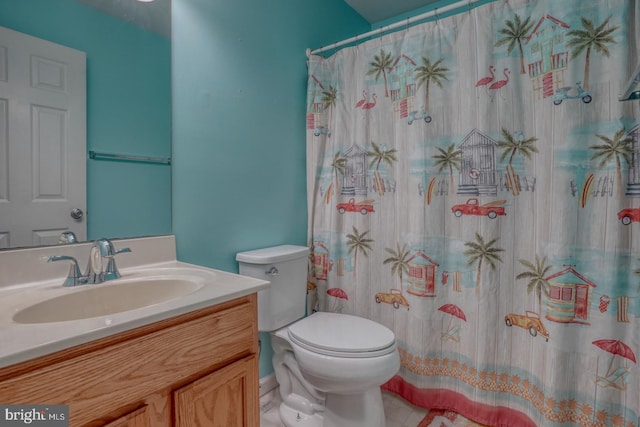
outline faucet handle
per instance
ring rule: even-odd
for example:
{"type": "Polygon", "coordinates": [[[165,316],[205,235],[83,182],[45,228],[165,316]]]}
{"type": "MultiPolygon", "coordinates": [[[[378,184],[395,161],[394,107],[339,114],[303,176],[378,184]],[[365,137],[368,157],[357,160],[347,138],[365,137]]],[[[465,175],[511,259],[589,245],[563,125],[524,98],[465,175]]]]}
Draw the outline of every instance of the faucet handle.
{"type": "Polygon", "coordinates": [[[113,244],[110,240],[103,238],[96,240],[95,244],[99,250],[102,257],[107,259],[107,264],[103,271],[103,276],[105,281],[120,278],[121,276],[117,268],[115,260],[115,256],[122,253],[132,252],[131,248],[124,248],[116,250],[113,244]]]}
{"type": "Polygon", "coordinates": [[[81,274],[77,260],[73,257],[64,255],[59,255],[57,256],[50,256],[47,260],[47,262],[67,261],[71,261],[70,269],[68,275],[63,284],[65,287],[74,286],[86,283],[87,278],[81,274]]]}
{"type": "Polygon", "coordinates": [[[132,252],[130,248],[125,248],[118,250],[116,250],[112,242],[106,238],[96,239],[95,244],[100,250],[100,254],[104,257],[109,257],[114,256],[121,253],[128,252],[132,252]]]}
{"type": "Polygon", "coordinates": [[[127,247],[128,248],[123,248],[116,251],[115,251],[114,255],[117,255],[123,253],[131,253],[132,251],[131,249],[127,247]]]}

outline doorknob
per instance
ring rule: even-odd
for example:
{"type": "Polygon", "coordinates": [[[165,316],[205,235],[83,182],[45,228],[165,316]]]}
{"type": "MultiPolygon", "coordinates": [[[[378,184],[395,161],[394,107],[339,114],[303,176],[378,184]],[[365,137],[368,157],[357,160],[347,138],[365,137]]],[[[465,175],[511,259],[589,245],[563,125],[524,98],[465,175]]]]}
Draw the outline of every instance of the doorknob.
{"type": "Polygon", "coordinates": [[[75,208],[71,210],[70,215],[73,219],[78,220],[79,220],[83,217],[84,213],[81,209],[77,208],[75,208]]]}

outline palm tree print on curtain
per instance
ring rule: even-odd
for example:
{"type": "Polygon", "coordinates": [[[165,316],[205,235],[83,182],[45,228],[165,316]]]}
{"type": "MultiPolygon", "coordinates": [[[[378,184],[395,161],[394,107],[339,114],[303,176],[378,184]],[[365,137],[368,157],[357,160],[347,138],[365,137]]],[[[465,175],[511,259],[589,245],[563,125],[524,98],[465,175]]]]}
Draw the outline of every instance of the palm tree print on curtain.
{"type": "Polygon", "coordinates": [[[345,172],[347,160],[343,157],[341,157],[341,152],[336,152],[333,157],[331,164],[331,168],[335,181],[331,181],[326,191],[325,198],[325,203],[329,204],[333,192],[337,193],[339,184],[339,174],[343,176],[345,172]]]}
{"type": "Polygon", "coordinates": [[[525,74],[526,70],[525,69],[523,43],[529,35],[534,24],[531,20],[531,17],[527,17],[523,22],[520,16],[517,13],[512,21],[507,19],[504,23],[506,27],[499,30],[499,32],[503,37],[495,43],[495,47],[498,47],[507,44],[507,51],[510,55],[517,45],[520,61],[520,74],[525,74]]]}
{"type": "Polygon", "coordinates": [[[537,254],[535,258],[535,263],[525,260],[519,260],[520,264],[528,268],[528,270],[517,275],[515,280],[526,279],[530,279],[527,283],[527,293],[529,294],[533,292],[537,297],[538,301],[538,313],[541,318],[542,316],[542,295],[548,296],[550,284],[546,277],[548,277],[551,266],[547,264],[547,260],[546,255],[541,261],[537,254]]]}
{"type": "Polygon", "coordinates": [[[375,170],[373,174],[374,178],[374,187],[379,195],[384,195],[385,191],[385,186],[384,181],[380,173],[380,167],[382,163],[392,166],[395,161],[397,161],[396,155],[397,149],[388,149],[383,146],[379,146],[374,142],[372,140],[372,150],[366,153],[371,157],[369,168],[375,166],[375,170]]]}
{"type": "Polygon", "coordinates": [[[353,271],[354,277],[357,273],[357,261],[359,252],[366,257],[368,256],[368,252],[372,249],[371,244],[374,240],[367,238],[368,230],[360,233],[356,227],[354,226],[352,231],[353,232],[347,235],[347,240],[348,252],[349,254],[353,253],[354,258],[353,265],[353,271]]]}
{"type": "Polygon", "coordinates": [[[430,59],[426,57],[422,57],[422,65],[416,68],[415,73],[416,73],[415,77],[418,84],[418,88],[424,84],[425,88],[425,111],[430,112],[430,105],[429,101],[430,95],[430,87],[431,83],[442,89],[444,80],[449,80],[446,74],[450,69],[441,66],[443,60],[439,59],[433,64],[430,59]]]}
{"type": "Polygon", "coordinates": [[[477,263],[476,270],[476,296],[480,296],[480,292],[483,263],[486,263],[494,271],[497,267],[497,262],[503,262],[499,254],[505,250],[502,248],[498,248],[494,246],[499,239],[500,238],[495,238],[486,243],[485,240],[480,234],[476,233],[475,236],[475,241],[466,242],[465,245],[470,248],[464,252],[464,255],[468,257],[467,265],[471,266],[477,263]]]}
{"type": "Polygon", "coordinates": [[[401,362],[400,372],[382,387],[412,402],[451,408],[483,424],[525,427],[637,427],[640,411],[640,364],[616,356],[612,370],[628,368],[623,388],[605,387],[602,377],[611,358],[593,342],[604,340],[622,341],[637,355],[640,349],[640,265],[640,192],[629,191],[629,185],[640,181],[640,104],[616,99],[631,69],[640,61],[636,40],[640,40],[640,0],[496,0],[469,10],[339,50],[327,58],[313,55],[308,59],[309,95],[315,116],[307,115],[307,178],[309,241],[314,243],[315,261],[309,280],[317,286],[318,308],[363,316],[391,328],[396,336],[401,362]],[[440,338],[448,323],[439,307],[455,304],[465,315],[465,336],[458,342],[440,338]],[[375,215],[358,211],[341,214],[336,207],[365,201],[374,196],[375,215]],[[313,133],[318,113],[332,122],[331,137],[317,138],[313,133]],[[429,125],[407,125],[408,117],[422,106],[431,111],[429,125]],[[486,94],[476,86],[481,76],[506,83],[505,69],[510,82],[486,94]],[[575,85],[578,81],[588,82],[593,99],[588,104],[579,100],[575,85]],[[354,107],[361,98],[373,101],[373,92],[378,94],[374,111],[354,107]],[[486,210],[500,204],[506,214],[492,220],[486,210]],[[350,299],[337,299],[326,291],[343,288],[350,299]],[[571,97],[554,106],[560,87],[571,97]],[[334,103],[322,97],[336,88],[334,103]],[[453,214],[453,207],[466,209],[458,218],[453,214]],[[628,189],[613,197],[613,187],[628,189]]]}
{"type": "Polygon", "coordinates": [[[409,251],[407,249],[407,245],[405,244],[401,247],[399,243],[396,245],[396,249],[390,248],[385,248],[385,251],[392,255],[383,261],[383,264],[391,264],[391,271],[392,275],[397,275],[399,279],[399,289],[402,294],[403,288],[402,286],[403,282],[403,274],[407,273],[409,269],[407,259],[409,255],[409,251]]]}
{"type": "Polygon", "coordinates": [[[329,110],[329,118],[327,126],[329,131],[332,127],[333,110],[335,106],[337,97],[337,89],[330,85],[329,90],[322,92],[322,101],[324,110],[329,110]]]}
{"type": "Polygon", "coordinates": [[[437,172],[439,174],[447,168],[449,171],[449,191],[451,195],[455,193],[453,169],[460,173],[460,167],[462,150],[456,149],[455,144],[452,144],[445,150],[440,147],[435,147],[439,154],[432,156],[436,160],[434,165],[438,167],[437,172]]]}
{"type": "Polygon", "coordinates": [[[571,58],[577,58],[584,50],[585,54],[585,61],[583,83],[584,89],[589,89],[589,77],[592,49],[596,52],[604,55],[608,58],[611,54],[607,45],[617,43],[612,35],[618,28],[617,25],[607,29],[611,17],[609,17],[597,27],[594,27],[593,21],[583,17],[581,19],[583,29],[569,31],[568,35],[572,37],[567,44],[568,47],[573,47],[571,54],[571,58]]]}
{"type": "Polygon", "coordinates": [[[384,83],[385,93],[385,97],[389,98],[387,76],[390,71],[393,64],[393,59],[390,53],[385,52],[381,48],[379,55],[375,55],[374,60],[369,64],[370,68],[366,75],[373,75],[376,82],[382,76],[384,83]]]}
{"type": "Polygon", "coordinates": [[[509,158],[507,169],[507,173],[510,178],[508,182],[512,183],[512,193],[516,195],[519,193],[518,179],[514,170],[513,165],[514,158],[516,154],[520,154],[530,161],[532,158],[532,153],[538,153],[538,149],[534,144],[538,139],[535,137],[524,139],[524,135],[520,134],[518,138],[515,138],[507,129],[503,128],[501,132],[503,139],[497,142],[497,147],[503,150],[500,160],[502,163],[508,156],[509,158]]]}
{"type": "Polygon", "coordinates": [[[591,159],[600,161],[597,168],[602,168],[612,160],[615,160],[616,168],[616,193],[619,197],[622,196],[622,172],[621,157],[628,166],[631,162],[631,158],[633,154],[633,150],[631,146],[632,140],[629,136],[625,137],[625,129],[623,128],[615,132],[615,134],[611,137],[598,134],[596,136],[604,143],[588,147],[595,151],[591,159]]]}

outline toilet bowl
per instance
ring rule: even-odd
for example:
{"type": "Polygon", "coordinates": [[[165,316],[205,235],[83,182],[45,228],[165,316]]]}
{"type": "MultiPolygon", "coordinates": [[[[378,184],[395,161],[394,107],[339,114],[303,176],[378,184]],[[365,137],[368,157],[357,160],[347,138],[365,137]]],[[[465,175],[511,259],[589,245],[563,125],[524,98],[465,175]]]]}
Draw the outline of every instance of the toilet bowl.
{"type": "Polygon", "coordinates": [[[280,414],[283,423],[288,427],[384,427],[385,419],[380,386],[393,377],[400,367],[400,360],[393,332],[384,326],[368,319],[345,314],[319,312],[303,318],[305,304],[307,263],[308,248],[288,245],[240,253],[235,257],[240,263],[240,274],[263,278],[270,275],[271,288],[258,294],[259,331],[271,332],[274,371],[282,399],[280,414]]]}
{"type": "Polygon", "coordinates": [[[306,417],[309,426],[324,426],[383,427],[385,421],[380,386],[391,378],[399,369],[400,363],[394,335],[388,328],[369,320],[350,315],[318,312],[272,333],[272,344],[274,348],[274,368],[283,400],[280,411],[286,426],[303,426],[306,417]],[[294,392],[303,389],[306,393],[294,392]],[[293,381],[298,384],[290,386],[293,381]]]}
{"type": "MultiPolygon", "coordinates": [[[[357,393],[364,389],[379,386],[390,379],[399,370],[399,359],[394,334],[387,328],[373,321],[351,315],[320,312],[301,320],[286,328],[286,335],[305,378],[321,391],[344,394],[357,393]]],[[[284,331],[280,330],[275,334],[284,338],[284,331]]]]}

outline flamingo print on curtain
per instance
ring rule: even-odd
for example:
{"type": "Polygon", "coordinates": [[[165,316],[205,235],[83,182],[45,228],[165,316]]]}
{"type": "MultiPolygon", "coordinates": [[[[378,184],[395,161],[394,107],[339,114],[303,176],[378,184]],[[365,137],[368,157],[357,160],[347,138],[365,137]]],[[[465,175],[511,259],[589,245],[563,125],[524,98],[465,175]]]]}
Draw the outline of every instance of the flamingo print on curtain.
{"type": "Polygon", "coordinates": [[[401,371],[383,387],[423,407],[455,410],[469,418],[491,426],[607,426],[638,427],[640,412],[640,202],[640,104],[617,100],[639,59],[640,0],[500,0],[337,51],[330,57],[311,56],[308,63],[307,168],[310,261],[309,282],[319,299],[314,310],[347,312],[378,321],[395,331],[401,357],[401,371]]]}

